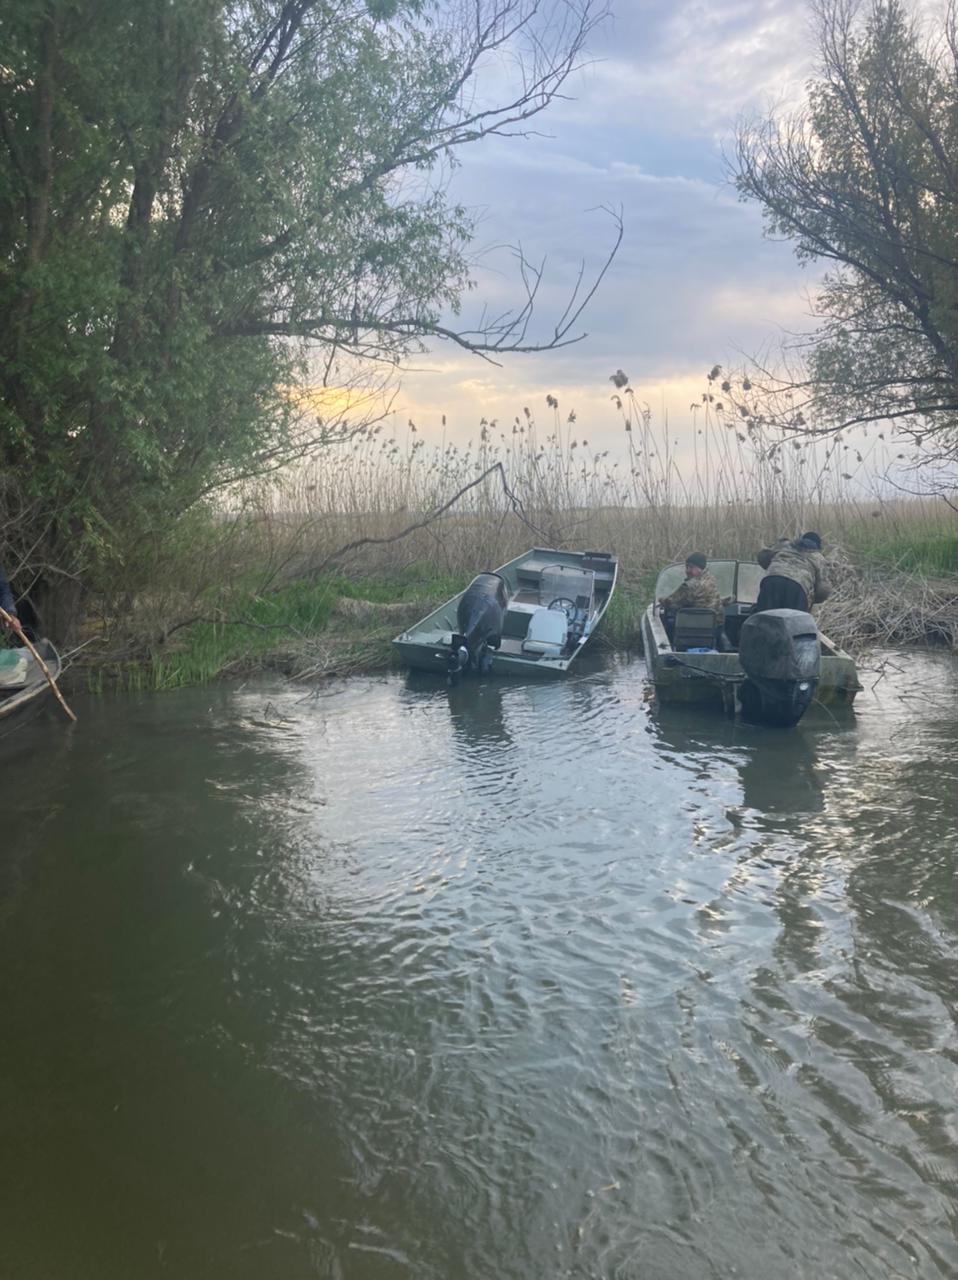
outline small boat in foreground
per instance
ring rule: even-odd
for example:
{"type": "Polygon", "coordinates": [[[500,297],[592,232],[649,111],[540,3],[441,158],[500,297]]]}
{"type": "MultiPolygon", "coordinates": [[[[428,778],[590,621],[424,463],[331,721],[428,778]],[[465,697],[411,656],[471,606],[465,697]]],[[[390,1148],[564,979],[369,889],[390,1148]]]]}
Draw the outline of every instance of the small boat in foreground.
{"type": "Polygon", "coordinates": [[[685,564],[668,565],[659,575],[653,600],[642,618],[642,638],[646,664],[659,703],[692,703],[717,706],[757,722],[793,726],[813,700],[825,705],[850,706],[861,687],[853,659],[818,630],[812,615],[795,610],[772,610],[752,616],[764,571],[757,563],[710,559],[708,567],[725,602],[725,627],[719,632],[714,611],[705,609],[679,609],[670,636],[657,602],[677,589],[685,575],[685,564]]]}
{"type": "Polygon", "coordinates": [[[588,642],[609,605],[616,584],[618,564],[614,554],[602,552],[579,552],[533,548],[490,573],[480,574],[471,585],[392,640],[401,658],[409,667],[441,673],[453,678],[470,668],[478,673],[552,675],[564,675],[588,642]]]}
{"type": "MultiPolygon", "coordinates": [[[[44,695],[50,688],[48,681],[34,658],[25,648],[0,649],[0,719],[11,716],[44,695]]],[[[49,640],[37,640],[35,647],[55,680],[59,677],[62,665],[59,653],[49,640]]]]}

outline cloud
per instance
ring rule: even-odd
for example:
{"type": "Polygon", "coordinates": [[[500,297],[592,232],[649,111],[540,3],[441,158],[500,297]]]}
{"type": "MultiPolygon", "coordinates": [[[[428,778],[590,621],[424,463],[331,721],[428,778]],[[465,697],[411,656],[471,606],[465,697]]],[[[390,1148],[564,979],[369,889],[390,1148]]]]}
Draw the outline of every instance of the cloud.
{"type": "Polygon", "coordinates": [[[807,293],[816,277],[799,269],[789,246],[764,239],[760,210],[740,203],[725,176],[721,143],[730,137],[736,117],[797,89],[812,65],[807,11],[784,0],[680,1],[676,4],[619,2],[617,17],[598,34],[595,62],[581,72],[572,88],[575,101],[561,101],[535,125],[553,130],[553,137],[491,139],[463,153],[450,190],[477,217],[476,293],[466,298],[460,326],[481,324],[483,302],[493,314],[524,301],[515,258],[499,246],[520,242],[532,262],[546,262],[529,339],[547,340],[566,306],[583,260],[589,280],[603,261],[615,229],[599,207],[621,208],[625,227],[624,246],[580,323],[590,336],[580,344],[540,355],[507,358],[501,370],[439,347],[428,358],[432,371],[406,375],[402,397],[414,415],[437,421],[444,410],[466,424],[493,417],[510,419],[528,403],[541,404],[547,392],[595,418],[596,430],[611,439],[621,429],[610,416],[608,374],[625,367],[655,412],[681,418],[712,363],[735,363],[741,351],[764,351],[784,331],[808,329],[807,293]]]}
{"type": "Polygon", "coordinates": [[[676,4],[620,5],[610,27],[600,34],[597,62],[583,75],[583,92],[576,115],[595,116],[619,127],[649,112],[663,131],[723,136],[739,113],[764,108],[769,102],[797,96],[813,65],[809,10],[788,0],[725,0],[721,3],[681,0],[676,4]]]}
{"type": "MultiPolygon", "coordinates": [[[[620,253],[582,321],[591,335],[587,344],[563,355],[563,361],[589,360],[597,347],[606,359],[624,349],[636,358],[661,360],[671,355],[708,361],[725,342],[753,343],[770,317],[769,300],[774,299],[774,321],[785,326],[799,325],[806,309],[803,291],[806,281],[787,246],[763,240],[759,211],[739,203],[728,188],[695,176],[650,174],[622,159],[603,168],[590,164],[588,183],[568,187],[569,158],[560,152],[551,159],[541,154],[529,169],[493,158],[472,166],[459,187],[459,196],[500,191],[496,205],[486,205],[480,228],[485,243],[501,243],[509,229],[522,228],[522,244],[532,261],[546,263],[532,334],[543,340],[564,308],[581,260],[593,274],[599,267],[613,234],[612,223],[593,207],[584,207],[583,196],[598,204],[622,209],[627,234],[620,253]],[[761,303],[750,313],[749,297],[761,303]]],[[[513,259],[501,249],[480,258],[476,269],[477,298],[468,301],[464,313],[470,323],[477,323],[479,298],[497,309],[523,301],[513,259]]]]}

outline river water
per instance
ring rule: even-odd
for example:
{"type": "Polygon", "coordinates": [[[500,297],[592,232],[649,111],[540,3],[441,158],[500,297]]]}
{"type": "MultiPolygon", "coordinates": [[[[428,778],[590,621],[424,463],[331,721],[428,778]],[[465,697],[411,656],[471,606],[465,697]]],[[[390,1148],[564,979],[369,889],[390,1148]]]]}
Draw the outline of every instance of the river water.
{"type": "Polygon", "coordinates": [[[0,741],[5,821],[0,870],[0,1276],[28,1280],[306,1280],[480,1280],[954,1277],[958,1272],[958,964],[958,663],[944,655],[911,655],[872,664],[854,717],[814,709],[795,732],[760,730],[689,711],[658,717],[645,702],[642,664],[609,662],[552,685],[503,680],[449,689],[431,677],[372,677],[309,690],[272,684],[190,690],[155,697],[78,699],[79,726],[59,724],[54,708],[0,741]]]}

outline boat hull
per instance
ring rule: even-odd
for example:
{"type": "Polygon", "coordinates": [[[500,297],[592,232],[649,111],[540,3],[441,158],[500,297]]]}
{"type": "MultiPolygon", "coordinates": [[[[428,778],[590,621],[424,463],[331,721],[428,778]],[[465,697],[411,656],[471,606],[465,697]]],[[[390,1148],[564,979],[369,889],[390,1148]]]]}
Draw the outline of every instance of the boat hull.
{"type": "MultiPolygon", "coordinates": [[[[563,659],[540,657],[535,659],[511,653],[491,652],[490,674],[501,675],[541,676],[545,678],[564,675],[573,664],[584,645],[580,645],[573,654],[563,659]]],[[[392,643],[401,661],[410,668],[448,675],[448,648],[443,649],[438,642],[432,645],[397,638],[392,643]]]]}
{"type": "MultiPolygon", "coordinates": [[[[617,560],[601,553],[562,551],[545,548],[534,548],[495,570],[507,582],[511,595],[507,618],[510,623],[497,648],[485,651],[491,675],[551,678],[566,675],[593,635],[611,600],[617,578],[617,560]],[[561,654],[531,653],[524,649],[522,624],[528,625],[530,613],[538,607],[532,601],[531,583],[547,567],[586,568],[595,574],[594,601],[584,634],[561,654]]],[[[407,667],[448,676],[451,637],[458,629],[457,609],[463,593],[459,593],[394,639],[392,643],[398,657],[407,667]]]]}
{"type": "MultiPolygon", "coordinates": [[[[737,710],[737,689],[744,676],[737,652],[713,652],[675,655],[659,616],[651,604],[642,618],[642,638],[647,670],[655,689],[656,698],[663,704],[679,703],[718,707],[730,712],[737,710]]],[[[860,687],[854,660],[822,635],[821,673],[814,701],[829,706],[851,706],[860,687]]]]}
{"type": "MultiPolygon", "coordinates": [[[[14,715],[46,695],[50,687],[45,676],[31,655],[27,654],[28,672],[25,684],[19,688],[0,692],[0,720],[14,715]]],[[[59,677],[61,669],[61,659],[54,645],[48,640],[38,640],[35,646],[55,680],[59,677]]]]}

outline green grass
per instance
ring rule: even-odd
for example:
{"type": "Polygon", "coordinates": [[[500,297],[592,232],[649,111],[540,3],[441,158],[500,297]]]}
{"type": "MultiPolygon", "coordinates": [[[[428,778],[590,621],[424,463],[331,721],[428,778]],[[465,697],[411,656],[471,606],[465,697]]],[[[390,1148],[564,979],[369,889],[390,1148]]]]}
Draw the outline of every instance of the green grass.
{"type": "Polygon", "coordinates": [[[853,549],[863,561],[882,567],[934,577],[958,575],[958,534],[953,535],[943,532],[922,533],[910,531],[880,538],[856,537],[851,539],[853,549]]]}
{"type": "Polygon", "coordinates": [[[642,616],[652,598],[657,574],[657,570],[648,570],[636,576],[635,581],[625,582],[620,580],[597,634],[606,646],[618,649],[633,649],[640,646],[640,629],[642,616]]]}
{"type": "MultiPolygon", "coordinates": [[[[359,634],[339,634],[340,620],[333,614],[338,599],[344,597],[384,605],[409,602],[421,608],[423,613],[462,590],[472,574],[438,573],[424,560],[390,573],[350,579],[334,574],[309,582],[299,582],[271,595],[259,596],[243,591],[212,594],[203,607],[206,614],[225,620],[196,622],[171,636],[167,645],[156,648],[149,661],[123,667],[108,684],[130,691],[165,690],[210,682],[224,675],[235,675],[282,666],[285,655],[294,654],[335,628],[346,658],[357,645],[388,662],[391,634],[379,644],[373,632],[383,629],[356,624],[359,634]]],[[[630,583],[620,583],[601,626],[602,642],[614,648],[634,648],[638,642],[641,615],[651,597],[655,575],[653,571],[630,583]]],[[[105,686],[103,671],[91,672],[90,691],[101,692],[105,686]]]]}
{"type": "Polygon", "coordinates": [[[418,561],[401,568],[392,573],[367,576],[353,580],[340,577],[335,579],[337,595],[384,604],[408,601],[441,602],[462,590],[474,574],[439,573],[426,561],[418,561]]]}
{"type": "Polygon", "coordinates": [[[206,683],[228,673],[241,673],[282,664],[283,656],[302,648],[330,629],[337,600],[342,597],[382,604],[405,602],[421,604],[423,612],[462,589],[466,582],[459,575],[437,574],[426,563],[412,564],[394,575],[371,576],[353,580],[336,575],[294,583],[280,591],[262,597],[241,591],[212,594],[202,607],[204,615],[217,621],[198,621],[172,635],[167,645],[155,649],[149,663],[131,666],[118,681],[123,688],[161,690],[206,683]]]}

